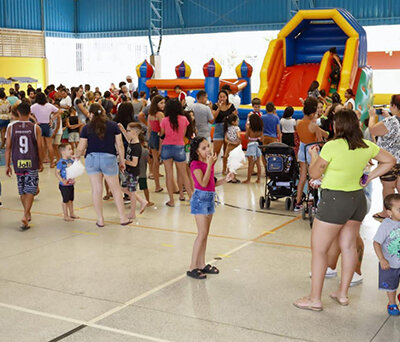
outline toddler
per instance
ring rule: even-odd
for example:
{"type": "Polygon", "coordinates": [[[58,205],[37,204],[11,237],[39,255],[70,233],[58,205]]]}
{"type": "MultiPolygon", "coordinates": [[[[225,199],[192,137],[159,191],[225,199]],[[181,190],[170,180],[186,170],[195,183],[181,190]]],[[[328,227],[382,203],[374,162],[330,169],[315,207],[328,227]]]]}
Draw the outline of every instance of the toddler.
{"type": "Polygon", "coordinates": [[[72,179],[67,179],[66,172],[66,168],[73,163],[72,157],[73,155],[73,151],[71,145],[67,144],[60,144],[58,147],[60,158],[56,166],[55,174],[59,181],[59,189],[61,193],[62,197],[62,207],[65,221],[71,221],[80,218],[74,214],[73,204],[74,198],[74,185],[75,181],[72,179]]]}
{"type": "MultiPolygon", "coordinates": [[[[224,123],[225,140],[226,146],[224,153],[223,160],[223,174],[227,174],[227,162],[229,154],[232,150],[241,144],[241,139],[240,128],[238,127],[239,123],[239,117],[235,114],[232,113],[225,118],[224,123]]],[[[241,182],[234,177],[232,180],[232,183],[239,183],[241,182]]]]}
{"type": "Polygon", "coordinates": [[[399,309],[396,303],[396,292],[399,285],[400,275],[400,194],[390,194],[384,198],[384,206],[389,216],[389,218],[384,219],[378,229],[373,242],[375,252],[379,260],[379,289],[386,291],[389,302],[387,308],[389,315],[398,316],[400,315],[399,309]]]}

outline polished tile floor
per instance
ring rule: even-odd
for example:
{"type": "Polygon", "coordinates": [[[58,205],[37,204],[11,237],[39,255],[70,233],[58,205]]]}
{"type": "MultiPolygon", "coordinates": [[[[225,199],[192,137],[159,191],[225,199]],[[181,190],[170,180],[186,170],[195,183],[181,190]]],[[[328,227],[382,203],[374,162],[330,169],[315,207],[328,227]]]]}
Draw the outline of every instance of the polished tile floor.
{"type": "MultiPolygon", "coordinates": [[[[292,304],[293,300],[307,293],[310,283],[308,275],[310,262],[310,230],[308,221],[304,221],[295,213],[285,211],[283,201],[273,202],[271,211],[259,210],[258,200],[264,189],[264,184],[228,184],[217,189],[221,201],[213,220],[206,257],[220,268],[221,274],[202,281],[187,278],[185,274],[190,260],[192,246],[196,233],[196,227],[187,202],[178,202],[174,209],[164,206],[168,195],[151,193],[151,198],[156,205],[148,209],[128,227],[121,227],[113,201],[104,202],[104,208],[107,226],[101,230],[95,226],[95,216],[91,203],[91,193],[87,177],[83,176],[77,181],[75,206],[82,219],[64,223],[55,173],[47,167],[41,175],[41,193],[34,202],[32,228],[24,233],[18,230],[21,208],[17,194],[15,177],[9,179],[4,176],[4,167],[0,167],[0,177],[3,189],[3,206],[0,210],[0,342],[53,341],[93,341],[97,342],[110,341],[268,341],[400,341],[400,318],[388,317],[386,310],[386,294],[377,290],[377,261],[372,246],[372,238],[379,224],[368,215],[361,229],[366,246],[363,267],[364,283],[350,290],[351,306],[341,308],[328,297],[329,291],[337,286],[339,278],[326,280],[323,298],[324,312],[318,313],[297,310],[292,304]]],[[[381,197],[379,181],[374,184],[373,211],[380,206],[381,197]]],[[[239,175],[242,180],[246,170],[240,170],[239,175]]],[[[153,181],[149,181],[150,188],[154,189],[153,181]]]]}

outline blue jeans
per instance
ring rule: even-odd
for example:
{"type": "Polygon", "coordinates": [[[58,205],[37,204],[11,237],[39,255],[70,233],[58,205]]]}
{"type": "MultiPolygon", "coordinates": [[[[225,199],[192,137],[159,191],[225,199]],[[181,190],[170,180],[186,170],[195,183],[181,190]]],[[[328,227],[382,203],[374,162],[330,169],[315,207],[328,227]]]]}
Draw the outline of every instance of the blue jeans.
{"type": "Polygon", "coordinates": [[[113,176],[118,175],[119,171],[116,155],[105,153],[94,152],[87,155],[86,158],[85,164],[88,175],[92,175],[96,174],[101,173],[107,176],[113,176]]]}
{"type": "Polygon", "coordinates": [[[197,189],[195,189],[195,190],[190,201],[191,209],[191,214],[198,215],[210,215],[215,213],[215,192],[209,191],[205,191],[197,189]]]}
{"type": "Polygon", "coordinates": [[[186,161],[186,156],[185,149],[183,145],[162,145],[161,152],[161,159],[164,160],[173,159],[173,161],[178,162],[182,162],[186,161]]]}

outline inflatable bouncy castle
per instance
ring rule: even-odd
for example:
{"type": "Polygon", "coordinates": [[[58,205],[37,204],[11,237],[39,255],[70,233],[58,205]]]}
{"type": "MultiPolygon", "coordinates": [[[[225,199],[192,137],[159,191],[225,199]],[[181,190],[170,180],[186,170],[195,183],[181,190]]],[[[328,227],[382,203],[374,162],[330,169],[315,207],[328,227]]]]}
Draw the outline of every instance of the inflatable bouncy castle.
{"type": "Polygon", "coordinates": [[[300,106],[299,97],[306,98],[308,88],[314,79],[320,83],[319,90],[324,89],[327,94],[337,91],[343,100],[346,89],[351,88],[356,96],[356,109],[363,113],[367,112],[367,106],[372,103],[372,70],[366,65],[367,59],[367,43],[365,30],[347,10],[341,9],[316,9],[312,10],[300,10],[282,29],[275,40],[271,41],[260,72],[260,89],[258,95],[264,105],[271,100],[277,106],[300,106]],[[328,50],[335,46],[342,63],[342,68],[340,74],[340,82],[331,90],[332,82],[330,75],[333,67],[333,56],[328,50]]]}

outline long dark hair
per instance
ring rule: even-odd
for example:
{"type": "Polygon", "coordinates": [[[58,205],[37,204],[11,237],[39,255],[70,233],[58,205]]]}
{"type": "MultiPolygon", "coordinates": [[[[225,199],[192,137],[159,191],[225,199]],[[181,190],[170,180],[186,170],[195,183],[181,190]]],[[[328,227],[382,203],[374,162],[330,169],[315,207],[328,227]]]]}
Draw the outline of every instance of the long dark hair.
{"type": "Polygon", "coordinates": [[[368,148],[368,145],[364,142],[363,138],[363,134],[361,130],[360,125],[358,118],[356,114],[353,110],[347,109],[342,109],[336,113],[334,117],[335,127],[335,135],[334,139],[344,139],[347,141],[350,150],[354,150],[358,148],[368,148]]]}
{"type": "Polygon", "coordinates": [[[178,99],[175,98],[170,100],[166,103],[165,110],[165,117],[168,117],[172,128],[174,131],[178,131],[179,126],[178,119],[178,115],[183,115],[183,109],[182,105],[178,99]]]}
{"type": "Polygon", "coordinates": [[[228,129],[229,126],[233,124],[233,122],[234,122],[239,119],[237,115],[232,113],[233,114],[230,114],[226,117],[224,119],[224,132],[226,133],[228,129]]]}
{"type": "Polygon", "coordinates": [[[164,98],[164,97],[160,95],[156,95],[152,98],[151,103],[149,110],[149,115],[156,115],[157,112],[160,111],[159,106],[158,108],[158,103],[165,99],[164,98]]]}
{"type": "Polygon", "coordinates": [[[334,121],[334,117],[336,112],[336,108],[341,105],[339,104],[341,103],[334,103],[329,107],[327,115],[327,121],[332,122],[334,121]]]}
{"type": "Polygon", "coordinates": [[[192,140],[193,135],[195,132],[195,121],[190,114],[193,111],[184,111],[183,114],[188,120],[189,121],[189,125],[187,127],[185,137],[190,140],[191,138],[192,140]]]}
{"type": "Polygon", "coordinates": [[[256,114],[252,114],[249,118],[249,124],[251,131],[256,132],[262,132],[263,130],[263,122],[261,118],[256,114]]]}
{"type": "Polygon", "coordinates": [[[106,131],[107,115],[106,117],[105,112],[102,106],[96,103],[93,103],[89,108],[89,113],[92,113],[93,115],[88,125],[88,130],[89,130],[95,133],[95,135],[99,137],[100,139],[104,139],[106,131]]]}
{"type": "Polygon", "coordinates": [[[194,161],[199,160],[198,152],[197,151],[201,142],[205,141],[207,139],[203,137],[196,137],[191,141],[190,148],[190,154],[189,165],[194,161]]]}
{"type": "Polygon", "coordinates": [[[226,95],[227,98],[226,103],[227,104],[231,103],[229,101],[229,95],[227,91],[223,89],[221,89],[218,93],[217,99],[219,99],[219,95],[222,93],[226,95]]]}
{"type": "Polygon", "coordinates": [[[120,123],[126,128],[129,123],[133,121],[133,116],[134,110],[133,105],[129,102],[124,102],[119,105],[117,113],[114,120],[115,122],[120,123]]]}

